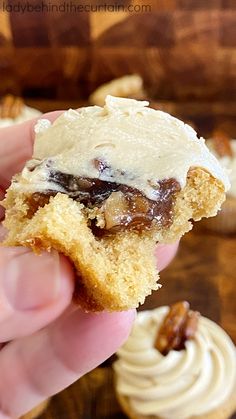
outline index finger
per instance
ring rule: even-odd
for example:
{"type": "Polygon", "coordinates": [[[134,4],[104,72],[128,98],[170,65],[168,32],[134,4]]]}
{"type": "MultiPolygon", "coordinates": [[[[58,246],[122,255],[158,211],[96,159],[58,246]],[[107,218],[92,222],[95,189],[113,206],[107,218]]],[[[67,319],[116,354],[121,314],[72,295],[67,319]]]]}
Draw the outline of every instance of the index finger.
{"type": "Polygon", "coordinates": [[[71,384],[80,377],[94,368],[114,353],[128,337],[135,317],[135,311],[115,313],[84,313],[79,310],[67,312],[52,325],[26,338],[15,340],[0,351],[0,368],[1,372],[0,389],[0,418],[10,419],[12,417],[18,417],[31,409],[42,401],[71,384]]]}
{"type": "Polygon", "coordinates": [[[21,171],[26,161],[32,156],[34,139],[35,136],[34,131],[34,127],[38,119],[45,118],[49,119],[50,121],[54,121],[63,111],[54,111],[56,112],[51,112],[26,122],[9,127],[4,128],[0,128],[0,194],[9,186],[12,176],[21,171]]]}

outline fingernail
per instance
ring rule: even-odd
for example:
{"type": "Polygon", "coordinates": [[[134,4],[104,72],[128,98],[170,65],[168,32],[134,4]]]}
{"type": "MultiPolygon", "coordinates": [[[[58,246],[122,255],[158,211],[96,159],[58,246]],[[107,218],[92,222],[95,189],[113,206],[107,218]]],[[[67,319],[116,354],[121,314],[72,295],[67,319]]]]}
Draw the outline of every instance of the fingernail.
{"type": "Polygon", "coordinates": [[[6,296],[10,304],[17,310],[34,310],[50,304],[58,296],[60,289],[60,262],[58,253],[54,251],[50,252],[44,252],[40,255],[36,255],[27,249],[18,248],[12,248],[8,254],[4,264],[4,285],[6,296]]]}

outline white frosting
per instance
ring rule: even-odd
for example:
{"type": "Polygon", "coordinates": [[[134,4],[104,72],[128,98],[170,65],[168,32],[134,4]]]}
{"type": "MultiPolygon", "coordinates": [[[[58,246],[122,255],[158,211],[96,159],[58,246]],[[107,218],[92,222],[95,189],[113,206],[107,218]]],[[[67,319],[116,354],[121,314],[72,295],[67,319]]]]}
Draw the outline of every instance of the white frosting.
{"type": "MultiPolygon", "coordinates": [[[[219,161],[221,165],[225,168],[228,173],[228,174],[230,181],[231,186],[229,192],[228,190],[228,194],[234,197],[236,197],[236,139],[234,139],[230,141],[231,143],[231,147],[233,151],[233,157],[225,156],[220,158],[214,150],[214,147],[210,145],[210,147],[211,151],[215,154],[219,161]]],[[[209,140],[210,142],[211,144],[211,140],[209,140]]]]}
{"type": "Polygon", "coordinates": [[[34,128],[35,134],[39,135],[46,131],[51,125],[51,123],[48,119],[44,119],[42,118],[38,120],[34,128]]]}
{"type": "MultiPolygon", "coordinates": [[[[141,191],[151,199],[156,199],[157,193],[157,182],[167,178],[175,178],[184,188],[189,168],[194,167],[204,168],[221,181],[227,191],[229,184],[227,176],[217,160],[210,152],[206,146],[204,140],[197,138],[196,132],[188,125],[164,112],[147,108],[148,102],[117,98],[107,95],[105,108],[95,106],[82,108],[77,111],[70,110],[61,115],[55,122],[44,129],[38,127],[42,125],[41,121],[35,126],[36,138],[33,159],[46,161],[31,173],[25,169],[22,176],[26,187],[39,190],[50,187],[45,181],[48,173],[48,158],[52,169],[78,176],[95,178],[127,185],[141,191]],[[100,174],[94,163],[94,159],[100,159],[106,162],[108,168],[100,174]]],[[[59,185],[55,185],[55,190],[62,191],[59,185]]]]}
{"type": "Polygon", "coordinates": [[[21,123],[39,116],[41,115],[41,112],[33,108],[26,106],[24,106],[20,115],[13,119],[14,118],[0,118],[0,128],[11,126],[16,124],[21,123]]]}
{"type": "Polygon", "coordinates": [[[224,330],[215,323],[204,317],[200,317],[198,329],[194,339],[186,342],[186,349],[179,351],[171,350],[166,357],[159,353],[154,347],[154,343],[159,327],[168,311],[169,307],[162,307],[154,310],[139,313],[131,335],[126,343],[118,352],[119,359],[114,366],[117,377],[117,390],[120,394],[128,397],[132,409],[142,415],[149,415],[160,416],[166,419],[186,419],[196,415],[204,414],[219,406],[232,394],[236,381],[236,350],[234,344],[224,330]]]}

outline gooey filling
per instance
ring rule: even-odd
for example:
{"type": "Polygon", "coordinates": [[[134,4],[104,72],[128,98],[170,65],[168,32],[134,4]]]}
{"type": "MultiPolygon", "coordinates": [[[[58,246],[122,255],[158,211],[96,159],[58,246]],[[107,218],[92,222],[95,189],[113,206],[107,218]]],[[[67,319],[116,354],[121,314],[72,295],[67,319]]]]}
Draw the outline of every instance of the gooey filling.
{"type": "Polygon", "coordinates": [[[180,190],[180,184],[173,178],[165,179],[157,182],[154,186],[156,199],[152,200],[148,198],[137,189],[121,184],[114,182],[101,180],[97,178],[80,177],[50,169],[48,180],[52,187],[43,192],[37,192],[32,194],[28,200],[29,210],[27,215],[30,219],[38,209],[48,203],[51,196],[55,196],[58,191],[57,186],[60,186],[60,190],[71,198],[81,203],[89,210],[96,209],[96,214],[101,215],[104,221],[101,225],[97,226],[94,219],[91,222],[93,227],[100,230],[111,232],[126,228],[141,230],[150,228],[153,222],[163,227],[167,227],[172,224],[173,212],[173,207],[176,195],[180,190]]]}

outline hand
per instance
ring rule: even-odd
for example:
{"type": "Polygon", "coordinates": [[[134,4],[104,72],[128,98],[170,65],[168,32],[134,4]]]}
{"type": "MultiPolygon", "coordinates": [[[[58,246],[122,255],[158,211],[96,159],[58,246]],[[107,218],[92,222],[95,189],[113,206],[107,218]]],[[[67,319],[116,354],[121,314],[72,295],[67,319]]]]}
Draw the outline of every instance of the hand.
{"type": "MultiPolygon", "coordinates": [[[[72,268],[66,258],[55,251],[37,256],[28,249],[20,247],[8,248],[1,247],[0,252],[0,342],[10,342],[2,346],[0,353],[0,419],[6,419],[19,417],[50,396],[58,392],[98,365],[111,355],[128,337],[135,315],[135,311],[112,313],[87,314],[71,304],[74,284],[74,277],[72,268]]],[[[0,129],[0,199],[4,197],[5,190],[9,186],[12,175],[21,170],[26,160],[30,158],[32,154],[35,120],[16,126],[0,129]]],[[[157,246],[158,268],[162,269],[169,263],[176,251],[178,245],[157,246]]],[[[45,116],[53,121],[60,113],[55,111],[45,116]]],[[[1,209],[0,218],[4,217],[3,207],[1,209]]]]}

